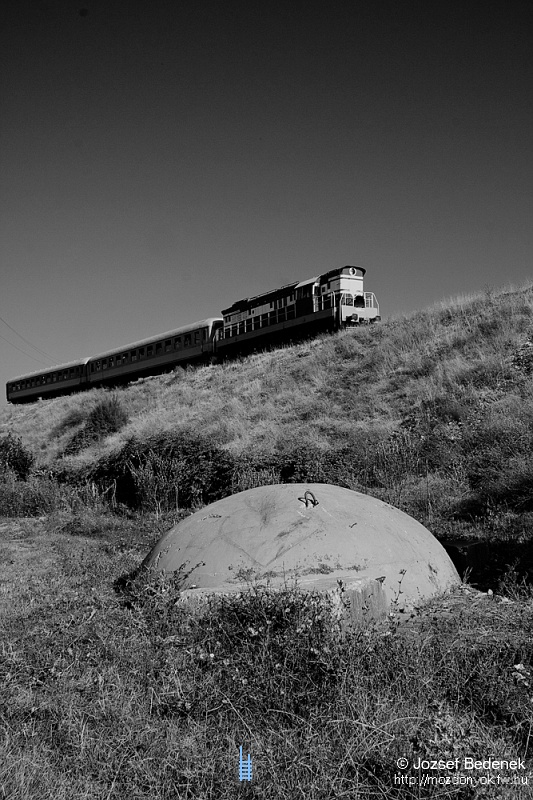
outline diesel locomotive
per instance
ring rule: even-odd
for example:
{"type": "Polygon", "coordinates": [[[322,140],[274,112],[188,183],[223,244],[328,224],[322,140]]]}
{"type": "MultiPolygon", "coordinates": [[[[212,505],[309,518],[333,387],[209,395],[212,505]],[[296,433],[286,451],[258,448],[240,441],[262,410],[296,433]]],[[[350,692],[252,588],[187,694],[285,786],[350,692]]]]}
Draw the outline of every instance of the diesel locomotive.
{"type": "Polygon", "coordinates": [[[366,270],[360,267],[346,266],[303,281],[290,283],[278,289],[238,301],[222,311],[222,317],[213,317],[89,357],[18,377],[8,382],[6,388],[7,400],[12,403],[21,403],[54,397],[98,386],[123,384],[142,377],[161,373],[175,367],[226,359],[345,327],[380,321],[379,306],[374,293],[363,291],[363,280],[366,270]]]}

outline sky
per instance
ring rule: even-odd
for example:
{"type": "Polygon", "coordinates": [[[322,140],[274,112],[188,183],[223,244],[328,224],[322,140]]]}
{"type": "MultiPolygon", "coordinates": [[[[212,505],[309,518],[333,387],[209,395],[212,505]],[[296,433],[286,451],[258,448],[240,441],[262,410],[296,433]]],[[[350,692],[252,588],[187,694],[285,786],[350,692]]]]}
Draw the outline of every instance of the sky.
{"type": "Polygon", "coordinates": [[[445,298],[533,278],[533,4],[528,2],[472,3],[363,0],[350,3],[194,1],[19,0],[1,5],[0,20],[0,384],[29,371],[90,355],[214,315],[237,300],[348,264],[366,268],[365,289],[376,293],[383,317],[412,312],[445,298]]]}

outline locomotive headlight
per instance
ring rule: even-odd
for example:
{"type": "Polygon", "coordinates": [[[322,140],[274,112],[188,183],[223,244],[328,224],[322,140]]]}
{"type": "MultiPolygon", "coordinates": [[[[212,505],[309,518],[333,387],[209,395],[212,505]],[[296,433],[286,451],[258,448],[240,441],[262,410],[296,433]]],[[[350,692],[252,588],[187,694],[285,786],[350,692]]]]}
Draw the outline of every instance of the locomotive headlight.
{"type": "Polygon", "coordinates": [[[355,275],[356,273],[356,272],[355,268],[350,268],[349,273],[351,275],[355,275]]]}

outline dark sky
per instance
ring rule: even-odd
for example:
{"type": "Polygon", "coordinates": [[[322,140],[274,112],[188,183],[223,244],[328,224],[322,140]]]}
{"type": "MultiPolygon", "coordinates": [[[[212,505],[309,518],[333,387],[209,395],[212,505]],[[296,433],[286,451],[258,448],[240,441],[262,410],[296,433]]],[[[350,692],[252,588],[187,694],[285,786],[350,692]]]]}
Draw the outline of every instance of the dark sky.
{"type": "Polygon", "coordinates": [[[112,0],[83,4],[58,0],[2,4],[0,92],[0,317],[53,358],[47,360],[0,321],[0,382],[41,366],[4,339],[49,365],[90,354],[212,315],[238,299],[349,263],[367,268],[366,289],[377,293],[383,316],[420,309],[440,299],[532,277],[533,227],[533,3],[366,2],[330,3],[147,2],[143,5],[112,0]]]}

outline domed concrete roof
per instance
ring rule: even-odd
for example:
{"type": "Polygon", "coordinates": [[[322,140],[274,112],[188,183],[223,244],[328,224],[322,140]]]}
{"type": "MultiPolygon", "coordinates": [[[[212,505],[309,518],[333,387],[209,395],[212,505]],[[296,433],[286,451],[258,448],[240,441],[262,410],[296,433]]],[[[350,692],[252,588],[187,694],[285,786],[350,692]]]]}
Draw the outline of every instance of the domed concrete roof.
{"type": "Polygon", "coordinates": [[[298,585],[306,589],[334,587],[339,579],[345,583],[367,579],[379,579],[389,603],[396,601],[400,608],[414,604],[460,582],[459,576],[445,550],[427,529],[407,514],[371,496],[329,484],[284,484],[259,487],[230,496],[209,505],[180,522],[163,536],[145,559],[141,567],[169,574],[186,564],[186,571],[193,570],[184,585],[184,589],[203,589],[211,592],[235,590],[257,582],[278,586],[297,578],[298,585]]]}

